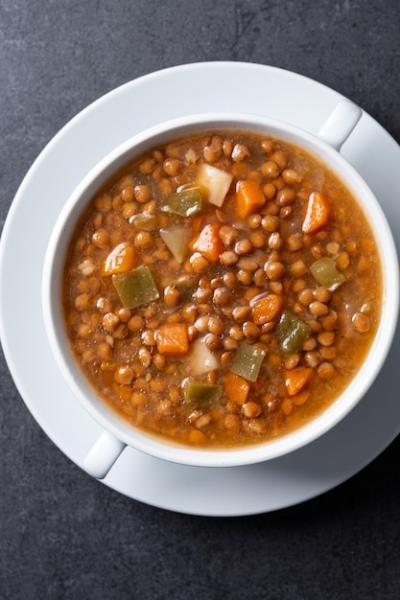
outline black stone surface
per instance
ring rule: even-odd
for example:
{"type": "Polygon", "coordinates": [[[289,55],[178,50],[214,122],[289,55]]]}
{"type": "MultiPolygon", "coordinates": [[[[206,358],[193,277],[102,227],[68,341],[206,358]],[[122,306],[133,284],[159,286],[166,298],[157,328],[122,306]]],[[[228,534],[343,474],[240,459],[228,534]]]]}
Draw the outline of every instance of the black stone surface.
{"type": "MultiPolygon", "coordinates": [[[[268,515],[234,519],[206,519],[175,514],[148,507],[121,496],[88,477],[57,450],[25,409],[2,359],[0,371],[0,599],[57,599],[224,600],[301,600],[396,599],[400,597],[399,442],[393,443],[382,456],[356,477],[329,494],[295,508],[268,515]]],[[[77,112],[113,87],[150,71],[185,62],[226,59],[259,62],[294,70],[326,83],[362,105],[396,137],[400,138],[399,98],[400,94],[400,6],[398,0],[314,0],[171,1],[0,0],[0,218],[3,225],[10,202],[28,167],[49,139],[77,112]]]]}

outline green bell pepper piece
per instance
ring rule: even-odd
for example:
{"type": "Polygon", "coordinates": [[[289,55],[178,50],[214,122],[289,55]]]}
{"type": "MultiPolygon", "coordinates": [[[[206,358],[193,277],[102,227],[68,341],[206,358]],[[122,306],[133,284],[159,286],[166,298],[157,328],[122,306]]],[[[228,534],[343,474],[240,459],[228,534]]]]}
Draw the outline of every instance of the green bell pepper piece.
{"type": "Polygon", "coordinates": [[[194,380],[190,380],[185,387],[184,396],[185,402],[192,405],[200,407],[208,404],[219,399],[221,395],[222,390],[220,385],[203,383],[194,380]]]}
{"type": "Polygon", "coordinates": [[[174,283],[175,287],[179,290],[182,302],[189,302],[191,299],[198,282],[198,276],[187,275],[179,279],[174,283]]]}
{"type": "Polygon", "coordinates": [[[324,257],[314,262],[310,267],[310,270],[315,280],[321,285],[325,287],[330,291],[333,291],[339,287],[346,279],[344,275],[337,270],[335,262],[331,257],[324,257]]]}
{"type": "Polygon", "coordinates": [[[149,213],[144,212],[133,216],[130,220],[130,223],[134,224],[137,229],[145,231],[152,231],[158,228],[158,219],[156,215],[149,213]]]}
{"type": "Polygon", "coordinates": [[[189,187],[191,188],[186,188],[178,192],[169,194],[166,199],[166,203],[162,208],[164,211],[185,217],[189,217],[193,216],[201,211],[203,206],[203,199],[201,189],[198,187],[189,187]]]}
{"type": "Polygon", "coordinates": [[[277,329],[277,334],[282,352],[286,354],[293,354],[300,351],[305,341],[307,340],[311,333],[311,329],[309,325],[302,320],[295,314],[290,311],[284,311],[280,319],[277,329]]]}
{"type": "Polygon", "coordinates": [[[257,380],[262,364],[266,355],[266,351],[252,345],[242,342],[236,351],[230,370],[237,375],[249,381],[254,382],[257,380]]]}
{"type": "Polygon", "coordinates": [[[143,265],[129,272],[121,274],[113,274],[112,279],[113,283],[124,306],[132,309],[146,304],[159,298],[159,293],[151,272],[147,266],[143,265]]]}

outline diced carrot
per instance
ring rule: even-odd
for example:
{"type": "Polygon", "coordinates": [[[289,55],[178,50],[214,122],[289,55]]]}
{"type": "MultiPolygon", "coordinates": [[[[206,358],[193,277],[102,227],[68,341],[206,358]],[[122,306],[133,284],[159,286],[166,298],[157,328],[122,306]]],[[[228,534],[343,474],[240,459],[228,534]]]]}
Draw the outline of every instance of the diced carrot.
{"type": "Polygon", "coordinates": [[[255,212],[265,204],[266,199],[259,183],[253,180],[239,180],[236,187],[236,211],[238,216],[243,219],[255,212]]]}
{"type": "Polygon", "coordinates": [[[250,389],[250,384],[245,380],[239,376],[231,372],[230,372],[225,376],[224,383],[224,389],[226,394],[231,401],[237,404],[242,405],[245,403],[250,389]]]}
{"type": "Polygon", "coordinates": [[[308,368],[296,368],[298,369],[288,370],[285,373],[285,383],[287,391],[290,396],[295,396],[303,389],[310,379],[312,374],[312,369],[308,368]]]}
{"type": "Polygon", "coordinates": [[[108,255],[104,261],[102,267],[102,276],[109,276],[113,274],[123,273],[131,270],[134,265],[135,254],[134,249],[131,244],[124,242],[117,245],[108,255]]]}
{"type": "Polygon", "coordinates": [[[302,226],[303,233],[312,233],[319,230],[327,224],[329,219],[330,211],[329,203],[326,197],[321,192],[312,192],[309,197],[305,217],[302,226]]]}
{"type": "Polygon", "coordinates": [[[187,354],[189,347],[187,329],[187,325],[178,323],[168,323],[159,327],[156,333],[156,339],[158,352],[162,354],[187,354]]]}
{"type": "Polygon", "coordinates": [[[268,295],[258,300],[253,306],[252,311],[253,319],[256,324],[261,325],[274,320],[279,314],[281,310],[282,306],[282,297],[275,294],[268,294],[268,295]]]}
{"type": "Polygon", "coordinates": [[[223,249],[222,242],[219,236],[219,226],[215,224],[207,224],[201,231],[189,244],[190,249],[194,252],[196,251],[200,253],[211,262],[215,262],[219,260],[219,256],[223,249]]]}

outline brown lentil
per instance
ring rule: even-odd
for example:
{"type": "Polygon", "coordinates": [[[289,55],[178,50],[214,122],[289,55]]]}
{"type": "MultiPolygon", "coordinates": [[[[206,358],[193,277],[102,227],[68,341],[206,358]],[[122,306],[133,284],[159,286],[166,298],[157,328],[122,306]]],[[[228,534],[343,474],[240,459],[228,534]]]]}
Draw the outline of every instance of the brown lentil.
{"type": "Polygon", "coordinates": [[[323,346],[331,346],[334,342],[335,338],[335,334],[332,332],[327,331],[320,333],[317,337],[318,343],[323,346]]]}
{"type": "Polygon", "coordinates": [[[359,333],[365,333],[369,331],[371,325],[370,320],[370,319],[367,315],[360,312],[358,312],[353,315],[352,320],[353,328],[359,333]]]}
{"type": "Polygon", "coordinates": [[[238,260],[238,256],[235,252],[231,251],[226,251],[219,255],[219,260],[222,265],[224,265],[228,266],[236,264],[238,260]]]}
{"type": "Polygon", "coordinates": [[[180,296],[179,292],[175,287],[170,285],[171,286],[167,286],[164,290],[164,301],[167,306],[176,306],[179,304],[180,296]]]}
{"type": "Polygon", "coordinates": [[[277,163],[272,160],[269,160],[262,164],[260,168],[262,175],[271,179],[274,179],[279,176],[280,172],[280,169],[277,163]]]}
{"type": "Polygon", "coordinates": [[[280,262],[277,261],[267,262],[264,268],[265,272],[267,276],[270,280],[278,280],[282,277],[284,270],[284,265],[280,262]]]}
{"type": "Polygon", "coordinates": [[[260,332],[259,328],[252,322],[248,321],[243,324],[243,325],[242,329],[243,333],[246,338],[255,338],[259,336],[260,332]]]}
{"type": "Polygon", "coordinates": [[[331,363],[327,362],[322,362],[319,366],[317,370],[318,376],[323,379],[329,379],[333,377],[335,373],[335,369],[333,365],[331,363]]]}
{"type": "Polygon", "coordinates": [[[309,306],[309,310],[311,314],[317,317],[323,316],[327,314],[329,311],[328,307],[324,303],[317,301],[313,301],[309,306]]]}
{"type": "Polygon", "coordinates": [[[282,239],[279,233],[278,232],[274,232],[269,236],[268,243],[269,248],[273,250],[278,250],[281,248],[282,244],[282,239]]]}
{"type": "Polygon", "coordinates": [[[248,253],[252,250],[253,246],[250,240],[246,238],[239,241],[235,244],[235,251],[237,255],[243,255],[248,253]]]}
{"type": "Polygon", "coordinates": [[[242,406],[242,409],[243,413],[246,417],[251,418],[257,417],[261,414],[262,410],[258,403],[256,403],[251,401],[246,403],[242,406]]]}

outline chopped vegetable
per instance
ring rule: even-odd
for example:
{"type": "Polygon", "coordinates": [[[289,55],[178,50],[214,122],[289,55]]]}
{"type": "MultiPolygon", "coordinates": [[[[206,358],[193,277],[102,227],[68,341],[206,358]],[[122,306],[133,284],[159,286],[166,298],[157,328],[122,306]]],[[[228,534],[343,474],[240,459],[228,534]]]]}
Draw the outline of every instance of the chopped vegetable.
{"type": "Polygon", "coordinates": [[[152,231],[158,228],[158,220],[157,215],[149,213],[144,212],[133,216],[130,220],[130,223],[134,224],[137,229],[145,231],[152,231]]]}
{"type": "Polygon", "coordinates": [[[166,199],[166,203],[162,208],[164,211],[184,217],[189,217],[198,213],[202,210],[203,202],[203,195],[200,187],[191,187],[189,188],[185,188],[177,192],[169,194],[166,199]]]}
{"type": "Polygon", "coordinates": [[[151,176],[147,174],[143,173],[136,173],[134,179],[134,185],[146,185],[153,186],[154,182],[151,176]]]}
{"type": "Polygon", "coordinates": [[[151,272],[147,266],[140,266],[134,270],[123,274],[113,274],[112,279],[113,283],[124,306],[130,308],[135,308],[139,306],[144,305],[159,298],[159,293],[151,272]]]}
{"type": "Polygon", "coordinates": [[[136,173],[134,180],[134,186],[139,185],[147,185],[151,192],[151,197],[157,201],[160,199],[160,191],[158,186],[151,175],[146,174],[142,173],[136,173]]]}
{"type": "Polygon", "coordinates": [[[134,262],[135,255],[134,248],[128,243],[124,242],[117,245],[108,255],[104,261],[102,267],[102,276],[109,276],[118,273],[124,273],[132,269],[134,262]]]}
{"type": "Polygon", "coordinates": [[[183,263],[188,252],[188,246],[191,235],[191,230],[181,224],[160,230],[160,235],[166,245],[179,264],[183,263]]]}
{"type": "Polygon", "coordinates": [[[167,323],[161,326],[160,326],[156,333],[156,339],[158,352],[161,354],[185,354],[188,352],[189,346],[187,331],[187,325],[178,323],[167,323]]]}
{"type": "Polygon", "coordinates": [[[198,281],[198,277],[189,275],[187,275],[178,279],[174,284],[180,293],[180,297],[183,302],[188,302],[192,297],[195,288],[196,288],[198,281]]]}
{"type": "Polygon", "coordinates": [[[218,400],[221,394],[221,386],[216,384],[209,384],[200,382],[193,380],[189,380],[184,391],[184,398],[186,403],[199,407],[206,405],[214,401],[218,400]]]}
{"type": "Polygon", "coordinates": [[[311,377],[312,373],[312,368],[296,368],[298,369],[287,370],[285,373],[285,385],[289,396],[294,396],[298,394],[305,386],[309,381],[311,377]]]}
{"type": "Polygon", "coordinates": [[[301,350],[304,343],[311,333],[311,329],[307,323],[306,323],[293,313],[289,311],[285,311],[282,315],[277,330],[277,334],[281,349],[286,354],[293,354],[301,350]]]}
{"type": "Polygon", "coordinates": [[[255,346],[242,342],[236,352],[230,369],[231,372],[249,381],[254,382],[257,380],[261,366],[266,355],[265,351],[255,346]]]}
{"type": "Polygon", "coordinates": [[[252,313],[254,321],[257,325],[262,325],[268,322],[272,321],[277,318],[281,310],[283,301],[282,302],[282,297],[275,294],[269,294],[259,299],[254,302],[252,302],[252,313]]]}
{"type": "Polygon", "coordinates": [[[210,371],[216,370],[219,366],[218,361],[214,354],[209,350],[205,342],[205,337],[196,340],[191,346],[191,351],[189,357],[188,356],[190,371],[195,375],[201,375],[210,371]]]}
{"type": "Polygon", "coordinates": [[[307,207],[306,214],[302,226],[303,233],[312,233],[318,231],[328,223],[330,212],[329,204],[327,199],[321,192],[312,192],[309,197],[307,207]]]}
{"type": "Polygon", "coordinates": [[[230,372],[225,376],[224,383],[224,389],[226,394],[231,401],[237,404],[242,405],[245,403],[250,389],[250,384],[244,379],[234,373],[230,372]]]}
{"type": "Polygon", "coordinates": [[[218,207],[222,207],[226,195],[229,190],[233,177],[230,173],[207,164],[202,164],[199,168],[196,180],[196,183],[207,190],[208,196],[207,195],[208,202],[218,207]]]}
{"type": "Polygon", "coordinates": [[[242,180],[237,182],[236,191],[236,212],[241,219],[245,219],[246,217],[260,209],[265,204],[266,200],[261,187],[258,182],[251,180],[242,180]]]}
{"type": "Polygon", "coordinates": [[[222,252],[223,248],[222,242],[219,236],[219,226],[215,224],[207,224],[201,231],[190,243],[189,246],[191,250],[199,252],[212,263],[218,261],[220,253],[222,252]]]}
{"type": "Polygon", "coordinates": [[[310,270],[315,280],[321,285],[326,287],[330,291],[336,290],[340,285],[346,281],[345,276],[337,270],[334,259],[328,257],[324,257],[314,262],[310,267],[310,270]]]}

